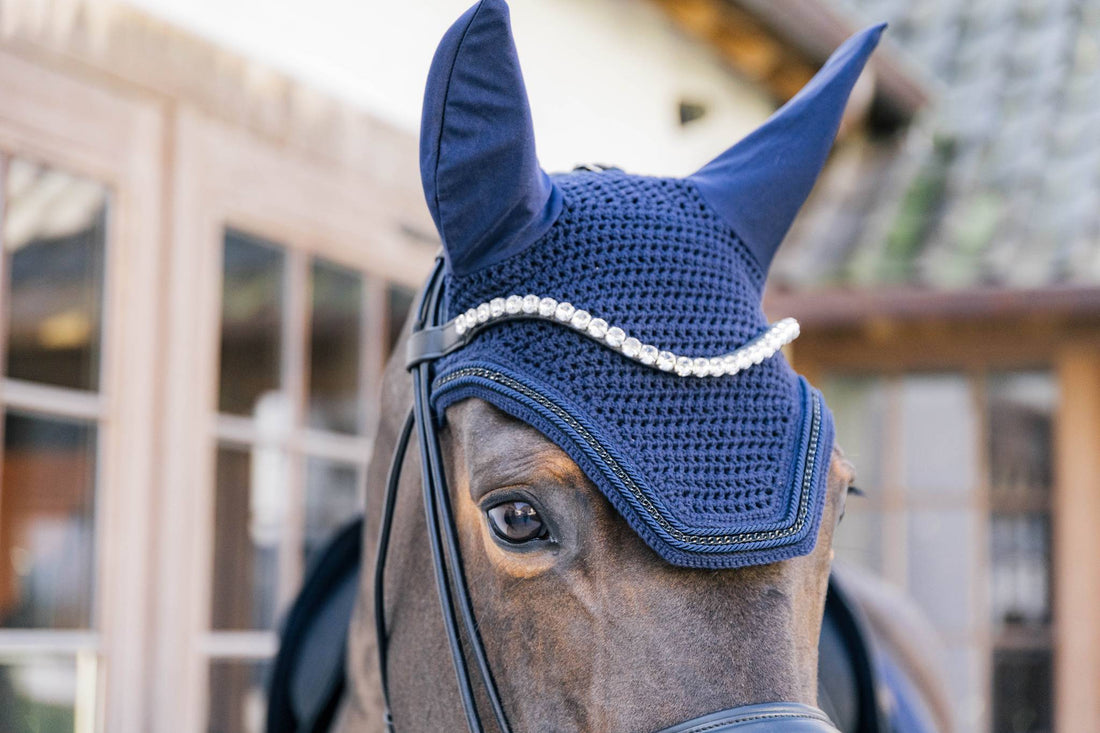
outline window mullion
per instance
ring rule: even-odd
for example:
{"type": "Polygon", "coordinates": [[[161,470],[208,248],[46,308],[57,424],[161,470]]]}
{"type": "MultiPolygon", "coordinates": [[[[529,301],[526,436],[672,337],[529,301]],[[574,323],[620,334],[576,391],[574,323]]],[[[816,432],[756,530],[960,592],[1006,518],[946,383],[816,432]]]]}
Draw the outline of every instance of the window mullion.
{"type": "Polygon", "coordinates": [[[290,440],[287,446],[287,498],[284,531],[279,550],[279,576],[277,597],[281,608],[293,599],[303,574],[301,551],[304,534],[304,504],[305,458],[300,449],[302,433],[307,420],[308,398],[308,382],[309,326],[311,319],[311,306],[308,255],[300,249],[288,247],[288,260],[286,290],[287,296],[284,303],[283,366],[283,389],[291,405],[291,419],[290,440]]]}
{"type": "Polygon", "coordinates": [[[363,290],[360,347],[360,435],[373,436],[378,424],[378,414],[381,408],[381,384],[385,366],[384,352],[386,337],[386,294],[385,281],[374,275],[366,276],[363,290]]]}
{"type": "Polygon", "coordinates": [[[10,305],[10,286],[8,278],[9,260],[6,239],[3,235],[7,212],[7,181],[9,156],[0,152],[0,492],[3,492],[4,430],[4,414],[7,408],[7,404],[4,393],[5,376],[7,368],[7,347],[9,323],[10,305]]]}
{"type": "Polygon", "coordinates": [[[40,384],[14,379],[0,379],[0,401],[6,409],[12,407],[54,417],[73,418],[101,422],[106,412],[104,399],[100,394],[62,387],[40,384]]]}
{"type": "MultiPolygon", "coordinates": [[[[7,372],[7,347],[9,323],[9,317],[1,315],[10,313],[10,285],[8,277],[10,262],[6,239],[3,234],[7,217],[7,187],[9,156],[0,153],[0,381],[7,372]]],[[[2,440],[2,428],[0,428],[0,440],[2,440]]],[[[0,397],[0,407],[4,406],[0,397]]]]}
{"type": "Polygon", "coordinates": [[[39,652],[74,654],[80,651],[98,651],[100,646],[100,634],[93,630],[25,629],[0,629],[0,654],[39,652]]]}

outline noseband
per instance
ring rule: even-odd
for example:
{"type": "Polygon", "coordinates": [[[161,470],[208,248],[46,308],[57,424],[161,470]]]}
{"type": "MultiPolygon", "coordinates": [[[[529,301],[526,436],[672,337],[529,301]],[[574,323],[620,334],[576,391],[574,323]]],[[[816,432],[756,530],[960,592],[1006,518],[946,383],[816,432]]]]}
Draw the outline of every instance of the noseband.
{"type": "MultiPolygon", "coordinates": [[[[413,381],[413,405],[398,438],[387,481],[374,576],[374,607],[381,687],[384,698],[386,733],[396,733],[391,712],[387,668],[388,639],[386,627],[384,596],[384,574],[400,476],[411,435],[415,428],[419,446],[424,505],[430,550],[442,614],[465,717],[471,733],[484,733],[469,667],[471,660],[489,701],[500,733],[511,732],[477,625],[463,569],[454,517],[445,477],[439,439],[432,414],[430,390],[432,363],[457,346],[442,327],[443,262],[439,259],[419,299],[406,363],[413,381]],[[473,659],[468,659],[462,648],[463,631],[473,659]]],[[[780,702],[736,707],[676,724],[657,733],[721,733],[725,731],[804,733],[838,733],[824,713],[816,708],[798,703],[780,702]]]]}

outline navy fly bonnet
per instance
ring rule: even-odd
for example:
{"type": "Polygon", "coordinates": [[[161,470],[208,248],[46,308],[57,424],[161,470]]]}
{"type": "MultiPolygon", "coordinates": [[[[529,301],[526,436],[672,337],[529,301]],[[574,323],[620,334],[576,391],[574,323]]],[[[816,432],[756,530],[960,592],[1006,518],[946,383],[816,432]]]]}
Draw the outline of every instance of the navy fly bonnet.
{"type": "Polygon", "coordinates": [[[435,55],[427,85],[421,136],[421,170],[427,202],[445,247],[444,305],[449,353],[436,363],[431,394],[435,413],[464,398],[478,397],[541,431],[571,457],[651,548],[671,564],[725,569],[767,563],[809,553],[814,546],[824,502],[833,438],[833,420],[819,392],[794,372],[779,349],[797,335],[797,324],[788,319],[769,326],[760,305],[769,263],[826,160],[850,92],[884,28],[867,28],[840,47],[808,85],[758,129],[688,178],[655,178],[608,170],[546,175],[537,161],[529,107],[504,0],[481,0],[450,28],[435,55]]]}

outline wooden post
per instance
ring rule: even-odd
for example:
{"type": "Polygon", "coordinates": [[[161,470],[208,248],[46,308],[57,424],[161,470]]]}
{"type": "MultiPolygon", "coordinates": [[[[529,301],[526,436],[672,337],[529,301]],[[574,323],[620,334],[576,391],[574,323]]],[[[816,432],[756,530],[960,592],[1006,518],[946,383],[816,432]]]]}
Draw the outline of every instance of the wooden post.
{"type": "Polygon", "coordinates": [[[1053,545],[1055,637],[1054,681],[1055,685],[1055,730],[1062,732],[1092,730],[1100,716],[1100,350],[1073,350],[1062,353],[1058,366],[1060,399],[1057,423],[1056,484],[1053,499],[1053,545]]]}

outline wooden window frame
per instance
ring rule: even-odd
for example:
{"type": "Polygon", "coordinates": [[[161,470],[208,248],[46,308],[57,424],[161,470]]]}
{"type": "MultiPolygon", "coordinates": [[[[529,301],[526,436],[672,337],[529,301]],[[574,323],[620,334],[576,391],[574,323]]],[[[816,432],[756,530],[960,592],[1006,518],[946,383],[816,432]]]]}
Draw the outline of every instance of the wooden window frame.
{"type": "MultiPolygon", "coordinates": [[[[132,551],[131,543],[147,548],[153,509],[154,437],[148,427],[154,423],[156,356],[158,349],[157,291],[160,272],[161,197],[159,172],[163,127],[159,110],[146,99],[84,84],[6,51],[0,51],[0,94],[5,100],[0,126],[0,152],[7,158],[20,157],[102,183],[109,191],[98,392],[91,392],[5,378],[0,381],[0,404],[44,415],[93,422],[97,432],[96,503],[96,579],[92,630],[0,630],[0,651],[72,653],[78,659],[77,722],[78,732],[102,730],[136,733],[143,730],[148,680],[146,670],[148,616],[149,554],[132,551]]],[[[6,252],[0,259],[0,279],[7,299],[6,252]]],[[[0,360],[7,337],[0,333],[0,360]]]]}
{"type": "MultiPolygon", "coordinates": [[[[159,733],[205,731],[208,711],[207,671],[212,658],[266,659],[275,650],[275,634],[266,631],[210,632],[214,460],[216,443],[254,444],[251,420],[217,413],[222,251],[226,229],[236,229],[285,248],[288,258],[287,327],[291,342],[284,347],[284,389],[295,399],[295,427],[289,439],[293,491],[302,491],[306,456],[330,457],[366,466],[383,364],[386,280],[418,287],[431,265],[432,250],[412,244],[405,229],[408,203],[377,183],[285,145],[278,146],[184,106],[177,111],[170,156],[173,161],[170,204],[173,216],[169,237],[167,345],[164,379],[163,476],[158,527],[162,535],[157,577],[156,642],[157,659],[150,729],[159,733]],[[362,327],[365,427],[365,436],[339,436],[302,426],[309,316],[308,289],[309,261],[313,256],[366,273],[362,327]]],[[[279,565],[292,579],[300,575],[300,556],[279,565]]],[[[298,495],[290,506],[302,506],[298,495]]]]}
{"type": "MultiPolygon", "coordinates": [[[[982,319],[903,321],[873,318],[843,327],[808,329],[790,351],[794,367],[815,383],[827,372],[891,376],[905,372],[954,370],[974,375],[991,371],[1048,370],[1055,376],[1059,397],[1055,417],[1055,460],[1051,504],[1051,600],[1054,618],[1051,628],[1054,646],[1054,728],[1059,731],[1089,730],[1100,716],[1100,592],[1100,576],[1094,563],[1079,559],[1100,557],[1100,442],[1100,323],[1094,320],[1035,315],[1026,318],[1000,317],[994,314],[982,319]]],[[[988,513],[988,485],[981,488],[988,513]]],[[[983,643],[992,652],[991,639],[983,643]]],[[[987,544],[979,550],[988,554],[987,544]]]]}

